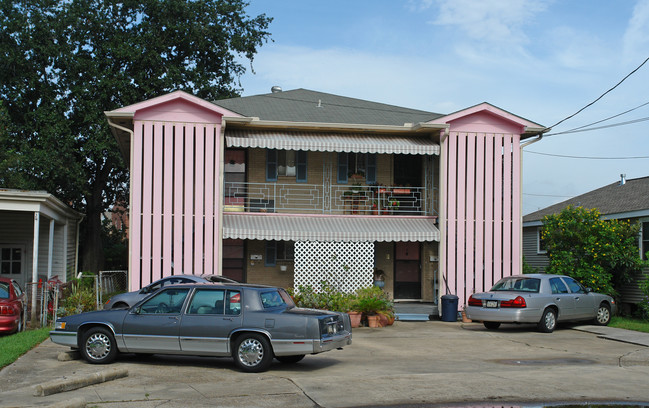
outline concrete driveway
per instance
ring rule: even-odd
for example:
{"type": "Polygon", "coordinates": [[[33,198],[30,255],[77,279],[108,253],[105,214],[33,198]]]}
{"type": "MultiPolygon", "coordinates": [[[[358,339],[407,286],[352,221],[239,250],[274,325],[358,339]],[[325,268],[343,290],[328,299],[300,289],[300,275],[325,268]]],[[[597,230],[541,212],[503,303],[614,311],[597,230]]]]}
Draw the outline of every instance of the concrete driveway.
{"type": "Polygon", "coordinates": [[[350,407],[357,406],[453,404],[486,404],[571,401],[616,401],[649,402],[649,335],[592,326],[561,326],[552,334],[537,333],[532,326],[503,325],[498,331],[487,331],[480,323],[396,322],[394,326],[378,329],[361,328],[354,331],[353,344],[345,349],[308,357],[294,366],[275,364],[267,373],[247,374],[236,371],[231,359],[158,356],[151,357],[121,356],[116,363],[106,366],[90,365],[81,360],[58,361],[57,356],[68,349],[47,341],[0,372],[0,406],[82,406],[101,407],[350,407]],[[39,397],[34,396],[35,386],[53,380],[71,380],[87,377],[104,370],[121,370],[129,376],[61,393],[39,397]]]}

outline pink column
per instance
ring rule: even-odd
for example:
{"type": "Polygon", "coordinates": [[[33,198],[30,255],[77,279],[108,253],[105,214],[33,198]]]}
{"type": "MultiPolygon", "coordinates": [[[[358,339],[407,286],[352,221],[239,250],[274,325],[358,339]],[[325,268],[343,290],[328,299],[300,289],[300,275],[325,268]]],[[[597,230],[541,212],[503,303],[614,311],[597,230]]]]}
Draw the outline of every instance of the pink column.
{"type": "Polygon", "coordinates": [[[142,174],[143,134],[143,123],[137,120],[134,125],[132,161],[131,177],[131,200],[129,234],[129,240],[130,256],[129,260],[130,290],[135,290],[141,288],[141,250],[142,202],[142,174]]]}
{"type": "Polygon", "coordinates": [[[194,167],[195,171],[194,186],[194,195],[195,199],[194,204],[194,261],[193,274],[200,275],[204,273],[203,257],[204,249],[204,203],[205,175],[204,159],[205,153],[205,125],[197,124],[195,127],[195,134],[194,167]]]}
{"type": "Polygon", "coordinates": [[[466,162],[466,235],[465,243],[466,253],[466,258],[464,278],[464,303],[468,300],[468,296],[474,292],[474,281],[477,271],[475,267],[474,259],[476,251],[476,243],[474,233],[476,226],[475,220],[476,206],[476,140],[479,136],[474,133],[469,133],[467,137],[466,162]]]}
{"type": "Polygon", "coordinates": [[[218,161],[215,161],[215,140],[218,135],[215,126],[211,125],[206,128],[205,151],[205,248],[204,252],[205,256],[205,273],[211,274],[216,273],[214,270],[214,256],[215,252],[214,243],[215,201],[214,192],[216,168],[218,161]]]}
{"type": "Polygon", "coordinates": [[[152,214],[152,237],[151,241],[152,251],[152,281],[159,280],[162,276],[162,243],[164,238],[162,234],[162,203],[163,181],[163,147],[164,139],[162,123],[158,122],[154,124],[154,129],[151,142],[153,145],[153,157],[151,163],[153,167],[153,180],[152,185],[153,191],[152,214]]]}
{"type": "Polygon", "coordinates": [[[485,134],[479,133],[476,139],[476,178],[475,183],[476,189],[475,198],[476,196],[475,213],[475,261],[474,265],[475,277],[475,292],[484,291],[484,232],[485,228],[484,221],[485,204],[484,197],[485,173],[485,134]]]}
{"type": "Polygon", "coordinates": [[[194,150],[195,129],[191,126],[184,126],[185,139],[184,162],[184,217],[183,240],[184,247],[183,252],[183,268],[182,273],[189,274],[193,274],[193,248],[194,242],[193,237],[194,217],[194,164],[193,160],[194,150]]]}
{"type": "Polygon", "coordinates": [[[153,170],[152,166],[153,154],[153,145],[152,141],[153,133],[153,124],[145,121],[144,126],[143,153],[142,159],[143,169],[143,183],[142,198],[143,196],[142,211],[142,270],[141,285],[145,286],[151,283],[151,245],[152,238],[151,234],[152,224],[152,194],[153,170]]]}
{"type": "Polygon", "coordinates": [[[495,142],[493,133],[485,135],[485,188],[484,203],[485,207],[484,220],[485,225],[484,240],[484,285],[489,286],[493,280],[494,259],[493,252],[494,247],[493,242],[494,236],[493,234],[494,226],[494,154],[495,142]]]}
{"type": "Polygon", "coordinates": [[[184,126],[177,124],[173,125],[174,133],[174,169],[173,192],[174,207],[173,220],[173,275],[183,274],[183,226],[184,212],[183,208],[184,200],[184,149],[185,141],[184,126]]]}
{"type": "Polygon", "coordinates": [[[173,260],[172,256],[173,228],[173,199],[174,195],[173,184],[174,177],[173,170],[174,160],[173,156],[174,152],[174,146],[173,133],[174,125],[167,123],[164,128],[164,176],[163,219],[163,224],[162,228],[163,232],[162,265],[162,272],[163,276],[170,276],[172,273],[172,268],[173,260]]]}
{"type": "Polygon", "coordinates": [[[457,159],[457,140],[458,136],[456,132],[451,132],[447,138],[448,149],[447,162],[448,188],[446,196],[447,214],[447,233],[445,238],[447,245],[447,261],[446,274],[448,289],[451,293],[456,293],[457,289],[456,282],[456,260],[457,252],[456,237],[457,215],[456,209],[457,205],[457,186],[456,182],[457,176],[457,171],[456,167],[457,159]]]}
{"type": "Polygon", "coordinates": [[[513,244],[512,251],[512,274],[518,274],[522,273],[521,267],[522,253],[521,255],[522,235],[521,192],[521,174],[522,168],[521,163],[520,140],[520,135],[513,135],[513,161],[512,165],[513,169],[512,194],[512,240],[513,244]]]}

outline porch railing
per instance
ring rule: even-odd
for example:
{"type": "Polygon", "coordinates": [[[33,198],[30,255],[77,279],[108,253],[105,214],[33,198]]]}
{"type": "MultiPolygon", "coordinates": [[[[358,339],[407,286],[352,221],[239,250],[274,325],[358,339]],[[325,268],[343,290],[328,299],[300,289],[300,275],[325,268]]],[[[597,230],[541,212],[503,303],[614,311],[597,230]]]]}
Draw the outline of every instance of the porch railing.
{"type": "Polygon", "coordinates": [[[256,212],[292,212],[318,214],[384,215],[437,215],[435,210],[431,207],[432,197],[435,192],[426,192],[425,187],[377,186],[293,184],[233,182],[226,182],[224,187],[224,211],[229,212],[235,211],[256,212]]]}

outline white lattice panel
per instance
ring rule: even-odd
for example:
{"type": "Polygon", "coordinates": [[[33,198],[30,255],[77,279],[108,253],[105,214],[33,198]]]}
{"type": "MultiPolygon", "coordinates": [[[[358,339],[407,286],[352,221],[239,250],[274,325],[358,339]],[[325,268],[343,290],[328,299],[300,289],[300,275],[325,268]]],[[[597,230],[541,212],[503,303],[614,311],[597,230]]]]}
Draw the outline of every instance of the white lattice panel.
{"type": "Polygon", "coordinates": [[[295,287],[309,285],[318,290],[322,281],[326,281],[342,291],[350,293],[361,287],[370,286],[373,282],[374,256],[374,242],[326,242],[296,241],[295,246],[295,264],[294,283],[295,287]]]}

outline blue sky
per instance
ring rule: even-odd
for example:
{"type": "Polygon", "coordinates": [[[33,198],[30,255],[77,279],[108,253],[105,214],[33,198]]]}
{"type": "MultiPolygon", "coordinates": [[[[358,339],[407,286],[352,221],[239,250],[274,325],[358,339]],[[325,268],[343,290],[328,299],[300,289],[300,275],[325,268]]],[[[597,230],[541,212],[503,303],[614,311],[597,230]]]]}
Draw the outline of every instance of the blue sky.
{"type": "MultiPolygon", "coordinates": [[[[450,113],[485,101],[547,127],[574,113],[609,89],[649,57],[649,0],[567,0],[330,0],[317,2],[304,0],[252,0],[248,10],[251,15],[263,13],[275,18],[269,29],[274,41],[263,46],[253,62],[254,74],[249,70],[241,79],[244,96],[268,93],[274,84],[286,90],[303,88],[441,113],[450,113]]],[[[607,129],[548,137],[526,148],[524,153],[523,208],[525,214],[619,180],[621,174],[634,178],[649,176],[649,158],[604,160],[553,157],[541,154],[605,158],[649,157],[649,121],[607,129]]],[[[620,113],[649,101],[649,62],[621,85],[587,110],[553,129],[551,133],[579,127],[620,113]]],[[[649,105],[599,125],[605,125],[649,117],[649,105]]]]}

